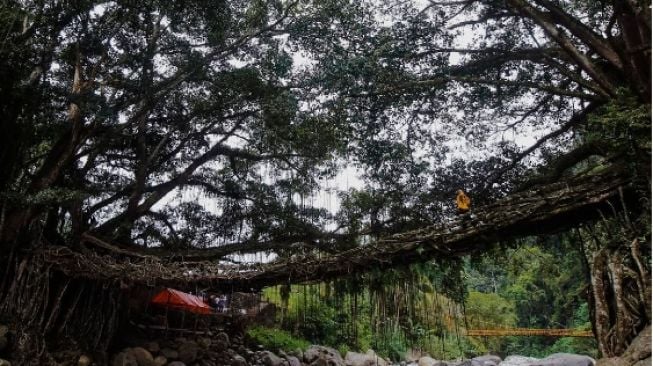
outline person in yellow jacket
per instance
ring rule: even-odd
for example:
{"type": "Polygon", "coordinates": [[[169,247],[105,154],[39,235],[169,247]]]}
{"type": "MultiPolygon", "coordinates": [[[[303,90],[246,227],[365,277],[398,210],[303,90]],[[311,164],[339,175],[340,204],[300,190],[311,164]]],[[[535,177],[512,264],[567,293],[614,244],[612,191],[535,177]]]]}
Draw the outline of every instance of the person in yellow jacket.
{"type": "Polygon", "coordinates": [[[470,210],[471,206],[471,202],[470,198],[466,195],[462,189],[459,189],[457,192],[456,201],[458,214],[462,215],[467,214],[470,210]]]}

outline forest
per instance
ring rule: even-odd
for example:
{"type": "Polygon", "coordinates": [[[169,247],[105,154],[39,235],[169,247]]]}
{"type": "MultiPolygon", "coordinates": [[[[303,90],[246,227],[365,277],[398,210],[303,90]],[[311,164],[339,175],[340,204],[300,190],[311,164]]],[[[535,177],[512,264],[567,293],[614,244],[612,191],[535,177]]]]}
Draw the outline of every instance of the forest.
{"type": "Polygon", "coordinates": [[[69,365],[82,355],[91,355],[95,365],[111,364],[111,356],[127,335],[137,291],[164,286],[186,291],[253,292],[279,309],[267,327],[253,325],[242,335],[275,351],[321,344],[342,352],[372,350],[395,362],[414,351],[444,360],[491,354],[541,357],[558,352],[585,354],[613,365],[650,364],[650,347],[634,355],[651,323],[651,0],[115,0],[0,0],[0,365],[69,365]],[[487,328],[569,329],[590,332],[592,337],[466,337],[467,330],[487,328]],[[471,209],[457,212],[456,193],[460,189],[471,199],[471,209]]]}
{"type": "MultiPolygon", "coordinates": [[[[582,255],[577,239],[573,237],[555,237],[543,244],[530,239],[516,246],[501,249],[503,257],[486,255],[462,262],[464,287],[445,287],[449,272],[431,264],[413,267],[410,272],[375,273],[369,278],[359,278],[354,281],[338,281],[329,285],[294,285],[289,288],[269,288],[263,295],[281,307],[277,328],[313,343],[329,345],[338,349],[344,354],[350,349],[362,350],[371,349],[395,359],[401,359],[409,349],[425,351],[438,359],[449,359],[487,353],[505,355],[516,354],[543,356],[558,352],[580,353],[596,357],[598,350],[594,338],[558,337],[467,337],[463,329],[484,328],[569,328],[581,330],[591,330],[589,310],[585,295],[589,284],[582,266],[582,255]],[[558,262],[555,254],[564,249],[568,255],[558,262]]],[[[256,328],[249,332],[259,341],[265,342],[265,337],[281,338],[276,333],[256,328]]],[[[276,345],[290,351],[297,345],[292,340],[276,345]]]]}

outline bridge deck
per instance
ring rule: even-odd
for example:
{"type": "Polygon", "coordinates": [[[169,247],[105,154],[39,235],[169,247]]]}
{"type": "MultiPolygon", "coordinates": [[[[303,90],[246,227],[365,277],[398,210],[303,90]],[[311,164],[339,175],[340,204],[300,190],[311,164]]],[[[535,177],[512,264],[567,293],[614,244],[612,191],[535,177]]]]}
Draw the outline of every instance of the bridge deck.
{"type": "Polygon", "coordinates": [[[466,336],[539,336],[562,337],[595,337],[591,331],[585,331],[573,329],[541,329],[519,328],[507,328],[505,329],[473,329],[467,330],[466,336]]]}
{"type": "MultiPolygon", "coordinates": [[[[216,289],[250,289],[280,284],[320,282],[367,271],[408,265],[437,258],[447,259],[489,249],[496,243],[524,236],[549,234],[565,230],[581,222],[599,219],[602,210],[609,212],[622,208],[632,195],[628,177],[612,170],[597,174],[573,178],[515,193],[484,206],[473,208],[474,216],[466,219],[458,217],[418,229],[387,236],[334,254],[317,255],[312,252],[269,263],[235,265],[216,262],[214,257],[210,260],[201,260],[197,255],[186,261],[182,252],[175,258],[163,258],[156,255],[127,255],[126,251],[109,250],[110,256],[101,251],[90,254],[78,252],[68,247],[50,246],[40,252],[45,262],[50,263],[71,276],[93,279],[127,279],[131,282],[176,287],[193,283],[216,289]]],[[[108,244],[103,250],[114,246],[108,244]]]]}

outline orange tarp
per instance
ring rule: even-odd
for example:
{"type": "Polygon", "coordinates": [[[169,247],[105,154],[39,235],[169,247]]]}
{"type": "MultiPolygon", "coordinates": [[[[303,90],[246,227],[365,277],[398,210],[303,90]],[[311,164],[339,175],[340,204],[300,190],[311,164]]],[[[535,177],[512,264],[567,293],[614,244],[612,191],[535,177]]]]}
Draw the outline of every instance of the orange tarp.
{"type": "Polygon", "coordinates": [[[167,307],[191,312],[199,314],[211,314],[212,310],[208,305],[201,297],[182,292],[174,289],[166,288],[152,298],[151,303],[161,305],[167,307]]]}

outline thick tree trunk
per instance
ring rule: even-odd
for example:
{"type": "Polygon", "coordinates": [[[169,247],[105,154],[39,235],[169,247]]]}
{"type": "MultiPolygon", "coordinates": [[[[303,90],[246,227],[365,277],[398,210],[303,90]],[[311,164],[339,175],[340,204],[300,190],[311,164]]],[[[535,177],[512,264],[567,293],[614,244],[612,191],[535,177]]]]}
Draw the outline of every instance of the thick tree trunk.
{"type": "Polygon", "coordinates": [[[612,229],[613,234],[622,230],[614,230],[618,224],[615,219],[610,225],[598,230],[591,230],[587,232],[588,245],[586,249],[586,253],[590,267],[591,285],[592,322],[599,349],[603,357],[616,357],[622,354],[641,330],[651,323],[651,292],[650,267],[644,264],[642,255],[637,238],[631,241],[619,240],[616,235],[610,234],[608,230],[612,229]]]}
{"type": "Polygon", "coordinates": [[[102,363],[106,362],[106,351],[112,339],[121,314],[121,292],[118,284],[96,281],[70,278],[55,270],[39,258],[32,256],[17,257],[9,256],[0,259],[5,268],[0,286],[0,320],[7,322],[16,335],[12,343],[12,360],[14,365],[57,365],[58,356],[64,356],[69,360],[72,354],[83,351],[94,355],[94,359],[102,363]]]}

